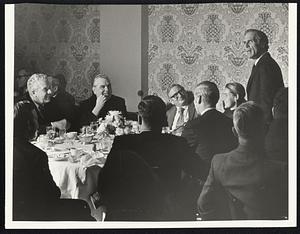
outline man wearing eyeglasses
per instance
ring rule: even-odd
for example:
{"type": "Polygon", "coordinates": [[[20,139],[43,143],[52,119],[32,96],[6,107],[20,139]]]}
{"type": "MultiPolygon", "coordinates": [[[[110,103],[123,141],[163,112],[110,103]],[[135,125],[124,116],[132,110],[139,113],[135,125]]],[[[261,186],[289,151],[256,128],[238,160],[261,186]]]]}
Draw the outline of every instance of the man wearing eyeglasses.
{"type": "Polygon", "coordinates": [[[168,91],[168,96],[172,105],[172,106],[167,112],[167,117],[168,125],[172,133],[180,136],[183,130],[183,128],[186,122],[195,118],[196,118],[196,112],[195,107],[193,101],[193,95],[189,95],[189,93],[179,84],[174,84],[172,85],[171,85],[168,91]]]}

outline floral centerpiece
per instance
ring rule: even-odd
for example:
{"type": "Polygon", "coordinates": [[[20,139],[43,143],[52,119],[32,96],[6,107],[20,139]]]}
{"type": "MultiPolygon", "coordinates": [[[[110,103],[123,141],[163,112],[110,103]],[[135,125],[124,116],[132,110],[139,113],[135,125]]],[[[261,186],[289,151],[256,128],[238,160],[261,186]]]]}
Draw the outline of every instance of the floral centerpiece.
{"type": "Polygon", "coordinates": [[[110,135],[121,135],[133,133],[136,133],[135,126],[137,124],[133,123],[136,121],[126,121],[121,112],[117,111],[113,110],[115,111],[109,111],[105,118],[103,119],[99,119],[99,126],[97,130],[97,134],[105,136],[110,135]]]}

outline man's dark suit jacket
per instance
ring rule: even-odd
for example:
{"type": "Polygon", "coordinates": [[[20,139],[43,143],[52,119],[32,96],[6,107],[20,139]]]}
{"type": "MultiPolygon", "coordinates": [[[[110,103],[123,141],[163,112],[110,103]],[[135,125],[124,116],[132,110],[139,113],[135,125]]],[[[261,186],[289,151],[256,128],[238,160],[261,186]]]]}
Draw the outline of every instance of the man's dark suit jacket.
{"type": "Polygon", "coordinates": [[[56,102],[51,99],[51,101],[43,106],[42,106],[39,108],[36,106],[30,97],[28,93],[27,93],[23,96],[22,100],[27,100],[31,102],[33,104],[38,116],[38,121],[39,125],[38,134],[45,134],[46,132],[46,126],[50,126],[51,124],[51,122],[53,122],[64,119],[65,118],[64,115],[60,109],[57,105],[56,102]]]}
{"type": "Polygon", "coordinates": [[[48,166],[48,156],[41,150],[27,141],[14,137],[13,160],[13,216],[15,220],[27,220],[39,218],[38,216],[49,211],[49,207],[60,198],[61,192],[54,182],[48,166]]]}
{"type": "Polygon", "coordinates": [[[222,219],[277,219],[287,215],[287,168],[285,163],[265,160],[265,156],[264,151],[259,149],[259,147],[252,147],[239,145],[238,148],[228,153],[215,155],[213,158],[209,174],[198,200],[198,209],[202,217],[207,220],[222,219]]]}
{"type": "Polygon", "coordinates": [[[127,115],[127,112],[125,103],[125,99],[122,98],[114,95],[112,95],[110,99],[105,103],[103,107],[100,111],[97,117],[92,112],[93,108],[95,107],[96,101],[96,96],[93,94],[91,97],[84,101],[80,103],[80,113],[81,117],[80,118],[80,126],[87,125],[91,124],[90,123],[90,122],[95,121],[102,117],[103,119],[107,115],[108,111],[114,110],[121,111],[124,117],[128,116],[127,115]]]}
{"type": "Polygon", "coordinates": [[[206,111],[202,116],[198,116],[197,118],[187,122],[187,123],[183,130],[182,137],[186,138],[189,145],[193,149],[206,164],[206,175],[207,175],[212,157],[218,153],[223,153],[228,152],[233,149],[237,146],[237,138],[233,136],[232,129],[233,123],[231,119],[215,109],[206,111]]]}
{"type": "Polygon", "coordinates": [[[288,119],[286,118],[282,118],[278,119],[273,119],[269,127],[268,132],[266,136],[265,142],[265,146],[267,155],[267,157],[271,159],[276,160],[282,161],[287,163],[288,161],[288,119]]]}
{"type": "Polygon", "coordinates": [[[67,92],[63,90],[59,90],[56,95],[56,96],[51,98],[51,102],[46,104],[45,103],[45,108],[53,109],[53,107],[56,107],[56,110],[60,113],[61,117],[59,118],[63,117],[71,124],[70,129],[67,130],[70,131],[74,131],[78,130],[78,108],[75,104],[75,99],[72,95],[67,92]]]}
{"type": "MultiPolygon", "coordinates": [[[[171,128],[172,127],[175,115],[176,115],[177,109],[175,105],[174,105],[166,112],[168,125],[171,128]]],[[[197,115],[194,104],[193,102],[188,105],[189,120],[191,120],[195,118],[196,118],[197,115]]]]}
{"type": "MultiPolygon", "coordinates": [[[[147,131],[140,134],[117,136],[114,141],[111,151],[108,156],[105,164],[99,175],[98,185],[98,189],[103,198],[105,206],[117,206],[116,201],[110,203],[110,199],[117,194],[117,187],[116,191],[109,194],[105,190],[106,185],[112,185],[111,181],[118,170],[118,157],[116,157],[116,153],[122,150],[128,150],[136,152],[154,171],[158,176],[159,180],[160,180],[165,191],[169,194],[177,193],[180,188],[182,169],[189,174],[191,174],[195,172],[194,168],[197,160],[197,158],[190,150],[186,142],[183,138],[167,134],[162,134],[159,132],[147,131]]],[[[116,199],[120,201],[120,206],[125,206],[123,199],[116,199]]],[[[132,190],[139,189],[140,188],[136,188],[132,190]]]]}
{"type": "Polygon", "coordinates": [[[281,70],[279,66],[276,62],[270,55],[267,51],[260,59],[256,65],[252,70],[247,86],[247,93],[248,101],[253,101],[260,105],[264,111],[266,123],[269,123],[272,119],[272,111],[271,111],[273,104],[273,100],[276,93],[280,88],[284,86],[282,76],[281,70]]]}

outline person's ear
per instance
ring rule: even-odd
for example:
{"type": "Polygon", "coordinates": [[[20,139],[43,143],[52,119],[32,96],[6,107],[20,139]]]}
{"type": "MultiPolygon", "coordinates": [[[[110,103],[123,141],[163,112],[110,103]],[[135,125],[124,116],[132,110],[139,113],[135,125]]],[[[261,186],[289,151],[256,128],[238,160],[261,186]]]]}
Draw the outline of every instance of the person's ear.
{"type": "Polygon", "coordinates": [[[236,103],[239,99],[239,94],[236,94],[235,97],[235,98],[236,103]]]}
{"type": "Polygon", "coordinates": [[[236,129],[233,127],[232,126],[232,131],[235,137],[239,137],[238,136],[236,129]]]}

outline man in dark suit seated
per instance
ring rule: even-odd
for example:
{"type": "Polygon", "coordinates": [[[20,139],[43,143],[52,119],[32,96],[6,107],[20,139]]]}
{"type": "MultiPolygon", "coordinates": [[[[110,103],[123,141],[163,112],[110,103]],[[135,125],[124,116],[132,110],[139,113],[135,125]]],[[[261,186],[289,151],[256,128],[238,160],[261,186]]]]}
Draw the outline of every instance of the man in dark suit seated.
{"type": "Polygon", "coordinates": [[[94,78],[93,85],[93,95],[86,100],[80,103],[80,111],[81,115],[80,122],[80,126],[86,125],[90,124],[90,122],[98,120],[100,118],[104,118],[110,110],[114,110],[121,111],[123,116],[126,117],[127,113],[125,102],[123,98],[116,96],[112,94],[111,82],[107,76],[103,74],[99,74],[94,78]]]}
{"type": "Polygon", "coordinates": [[[265,141],[266,151],[268,158],[285,162],[288,163],[288,88],[281,88],[277,93],[274,99],[272,111],[273,115],[273,119],[269,127],[266,137],[265,141]]]}
{"type": "MultiPolygon", "coordinates": [[[[65,78],[62,74],[60,74],[53,76],[49,76],[48,79],[51,85],[51,89],[52,95],[50,104],[56,106],[57,110],[61,113],[61,115],[65,117],[66,119],[70,124],[70,128],[68,129],[69,131],[78,130],[77,122],[78,116],[78,108],[75,104],[75,98],[65,90],[66,83],[65,78]]],[[[45,104],[46,108],[47,108],[49,104],[45,104]]]]}
{"type": "Polygon", "coordinates": [[[233,149],[237,146],[237,140],[234,136],[231,129],[232,127],[232,120],[220,112],[216,110],[216,105],[219,99],[219,91],[216,85],[209,81],[204,81],[198,84],[194,92],[195,98],[194,102],[196,110],[198,114],[197,118],[187,122],[184,128],[182,135],[187,141],[190,146],[205,163],[206,169],[203,178],[205,180],[209,170],[211,160],[214,154],[219,153],[227,152],[233,149]]]}
{"type": "Polygon", "coordinates": [[[182,132],[184,124],[189,120],[196,118],[196,112],[193,101],[193,98],[189,96],[187,91],[179,84],[172,84],[168,90],[168,95],[172,104],[171,108],[167,110],[167,117],[168,125],[171,131],[175,134],[180,136],[182,132]]]}
{"type": "MultiPolygon", "coordinates": [[[[145,97],[138,105],[138,113],[141,118],[140,128],[142,133],[138,134],[117,136],[114,141],[111,151],[108,156],[105,164],[99,175],[98,189],[104,206],[106,206],[109,214],[109,210],[115,208],[117,201],[112,201],[111,197],[118,197],[118,203],[121,207],[130,206],[130,204],[125,204],[129,197],[122,197],[122,194],[117,193],[118,188],[112,189],[112,184],[111,180],[118,171],[119,163],[115,161],[119,159],[117,156],[120,151],[129,150],[138,154],[153,170],[157,175],[165,190],[166,194],[161,194],[161,200],[167,195],[173,201],[169,207],[172,211],[167,212],[161,219],[174,220],[183,219],[190,214],[186,214],[193,211],[184,211],[183,203],[182,199],[178,198],[181,185],[182,170],[187,174],[194,175],[197,162],[197,158],[190,150],[184,138],[172,135],[161,133],[163,126],[166,126],[166,104],[157,96],[150,95],[145,97]],[[110,192],[106,191],[110,188],[110,192]],[[176,206],[181,208],[176,209],[176,206]]],[[[147,201],[155,207],[158,201],[157,200],[147,201]]],[[[156,220],[161,218],[153,217],[156,220]]],[[[135,173],[134,170],[129,173],[135,173]]]]}
{"type": "Polygon", "coordinates": [[[263,109],[266,123],[267,127],[269,125],[272,119],[272,113],[271,111],[274,97],[276,93],[280,88],[284,86],[282,76],[281,70],[279,66],[276,61],[272,58],[268,51],[269,46],[268,43],[268,39],[267,35],[263,32],[259,30],[253,29],[247,29],[244,36],[244,41],[245,49],[249,58],[255,60],[247,86],[247,97],[248,101],[253,101],[260,105],[263,109]]]}
{"type": "Polygon", "coordinates": [[[52,94],[50,84],[47,75],[43,74],[34,74],[27,80],[27,85],[28,93],[26,93],[22,99],[24,100],[28,100],[33,103],[38,116],[38,121],[39,125],[38,134],[42,134],[46,133],[46,127],[51,125],[59,129],[68,129],[69,123],[56,105],[55,102],[51,102],[51,96],[52,94]]]}
{"type": "Polygon", "coordinates": [[[13,221],[19,221],[24,220],[30,221],[53,220],[83,220],[81,221],[93,220],[90,215],[90,211],[87,204],[83,201],[70,199],[60,199],[61,192],[54,182],[48,166],[48,158],[45,152],[44,152],[29,142],[37,136],[38,123],[37,118],[37,113],[35,109],[34,104],[28,101],[21,101],[15,104],[14,111],[14,137],[13,160],[13,221]]]}
{"type": "Polygon", "coordinates": [[[209,174],[198,200],[198,209],[201,217],[206,220],[231,219],[284,219],[287,215],[287,187],[288,183],[287,176],[287,165],[284,163],[266,160],[264,149],[264,119],[262,109],[252,101],[241,105],[235,110],[233,118],[234,126],[233,131],[238,136],[239,142],[239,146],[231,152],[214,155],[209,174]]]}

